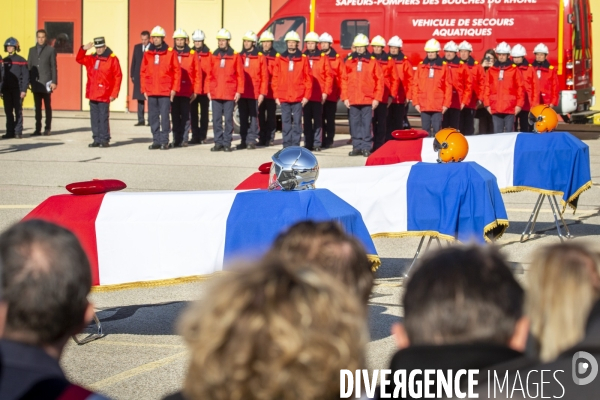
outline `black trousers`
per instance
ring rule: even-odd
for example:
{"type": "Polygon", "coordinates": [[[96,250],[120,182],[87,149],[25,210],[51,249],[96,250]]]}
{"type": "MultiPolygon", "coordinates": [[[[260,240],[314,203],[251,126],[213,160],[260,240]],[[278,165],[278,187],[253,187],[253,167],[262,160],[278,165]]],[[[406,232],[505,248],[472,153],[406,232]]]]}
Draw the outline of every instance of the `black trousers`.
{"type": "Polygon", "coordinates": [[[385,143],[386,130],[387,114],[388,109],[387,107],[387,103],[381,102],[373,111],[373,116],[372,120],[373,130],[373,151],[375,151],[385,143]]]}
{"type": "Polygon", "coordinates": [[[6,118],[6,134],[9,135],[22,134],[23,126],[23,117],[22,100],[20,96],[21,93],[19,88],[7,88],[2,91],[6,118]]]}
{"type": "Polygon", "coordinates": [[[145,100],[137,100],[137,110],[138,122],[143,124],[144,122],[145,124],[145,119],[144,115],[145,111],[145,100]]]}
{"type": "Polygon", "coordinates": [[[475,115],[476,120],[475,124],[477,127],[477,134],[490,134],[494,133],[494,126],[492,116],[487,110],[486,108],[481,108],[476,110],[475,115]]]}
{"type": "Polygon", "coordinates": [[[244,98],[240,98],[238,101],[238,107],[240,123],[240,128],[241,144],[256,144],[259,135],[258,128],[258,108],[256,99],[244,98]]]}
{"type": "Polygon", "coordinates": [[[109,112],[110,103],[90,100],[90,116],[93,140],[97,143],[106,143],[110,141],[109,112]]]}
{"type": "Polygon", "coordinates": [[[316,101],[310,101],[303,107],[304,135],[304,147],[311,150],[315,147],[322,147],[322,135],[323,103],[316,101]]]}
{"type": "Polygon", "coordinates": [[[460,124],[459,131],[464,135],[474,135],[474,122],[475,110],[467,107],[465,107],[461,110],[460,117],[460,124]]]}
{"type": "Polygon", "coordinates": [[[42,101],[44,102],[45,112],[45,130],[51,130],[52,114],[51,97],[51,93],[39,93],[33,92],[35,108],[35,132],[41,132],[42,123],[42,101]]]}
{"type": "MultiPolygon", "coordinates": [[[[460,129],[460,120],[461,110],[454,108],[448,108],[446,112],[443,115],[442,124],[442,128],[446,128],[451,127],[455,129],[460,129]]],[[[434,134],[436,133],[438,132],[434,132],[434,134]]]]}
{"type": "Polygon", "coordinates": [[[154,144],[167,145],[169,140],[170,124],[169,116],[171,104],[169,96],[148,96],[148,117],[151,129],[154,144]]]}
{"type": "Polygon", "coordinates": [[[209,108],[210,100],[208,99],[208,95],[198,95],[191,104],[191,123],[192,139],[196,140],[206,140],[209,122],[209,108]],[[200,109],[200,115],[199,113],[198,106],[200,109]]]}
{"type": "Polygon", "coordinates": [[[335,121],[337,106],[337,101],[326,101],[323,107],[323,121],[322,125],[323,137],[323,146],[328,147],[332,146],[334,142],[335,131],[336,127],[336,121],[335,121]]]}
{"type": "Polygon", "coordinates": [[[176,146],[180,146],[183,142],[185,130],[190,117],[190,98],[182,96],[175,96],[173,101],[171,104],[171,116],[173,127],[173,144],[176,146]]]}
{"type": "Polygon", "coordinates": [[[275,99],[269,99],[265,98],[259,107],[258,112],[259,129],[260,129],[259,137],[260,143],[264,145],[268,145],[271,140],[274,140],[276,131],[276,109],[277,105],[275,99]]]}
{"type": "Polygon", "coordinates": [[[371,150],[372,144],[371,125],[373,113],[372,106],[370,105],[357,105],[355,106],[350,106],[349,111],[349,123],[351,130],[351,134],[353,150],[371,150]]]}
{"type": "Polygon", "coordinates": [[[521,110],[517,115],[515,119],[515,123],[514,130],[516,132],[533,132],[533,126],[529,124],[529,111],[525,111],[521,110]]]}
{"type": "Polygon", "coordinates": [[[386,129],[386,134],[385,141],[392,139],[391,133],[396,130],[402,130],[403,128],[405,113],[405,105],[397,103],[392,103],[389,108],[386,129]]]}

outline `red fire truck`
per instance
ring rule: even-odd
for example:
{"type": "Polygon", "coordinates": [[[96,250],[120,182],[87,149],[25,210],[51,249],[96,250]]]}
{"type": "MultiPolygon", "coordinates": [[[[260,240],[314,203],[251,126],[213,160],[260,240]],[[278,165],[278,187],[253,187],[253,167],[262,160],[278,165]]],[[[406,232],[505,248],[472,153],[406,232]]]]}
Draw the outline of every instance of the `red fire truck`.
{"type": "Polygon", "coordinates": [[[568,121],[585,121],[587,116],[595,113],[589,109],[595,103],[595,93],[592,84],[592,17],[588,0],[288,0],[275,14],[261,31],[269,30],[274,34],[276,41],[274,45],[278,52],[284,52],[286,47],[283,38],[288,31],[295,30],[302,39],[307,32],[312,31],[319,33],[327,32],[333,36],[335,49],[345,56],[350,50],[352,41],[357,34],[362,33],[370,37],[381,35],[387,39],[397,34],[404,41],[403,51],[415,66],[425,57],[423,46],[428,39],[435,38],[441,42],[468,40],[473,46],[473,58],[481,59],[485,51],[504,41],[511,45],[520,44],[527,48],[529,62],[534,61],[533,48],[539,43],[545,43],[550,50],[549,61],[557,69],[560,85],[560,99],[557,110],[568,121]]]}

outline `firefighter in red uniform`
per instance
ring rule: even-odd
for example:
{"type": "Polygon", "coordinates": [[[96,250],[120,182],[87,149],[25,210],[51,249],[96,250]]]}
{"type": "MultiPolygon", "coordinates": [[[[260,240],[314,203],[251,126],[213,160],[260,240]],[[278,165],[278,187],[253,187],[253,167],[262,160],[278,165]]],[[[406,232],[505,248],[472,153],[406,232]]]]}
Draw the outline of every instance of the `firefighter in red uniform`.
{"type": "Polygon", "coordinates": [[[484,82],[485,80],[485,72],[479,62],[471,58],[472,46],[468,41],[462,41],[458,47],[460,58],[468,68],[471,80],[471,92],[470,101],[462,109],[460,113],[460,120],[459,131],[465,135],[474,135],[474,118],[476,110],[482,103],[484,82]]]}
{"type": "Polygon", "coordinates": [[[380,100],[381,105],[374,109],[372,122],[373,130],[373,151],[379,149],[385,142],[387,131],[386,125],[388,116],[388,110],[394,100],[395,94],[398,90],[399,82],[394,60],[383,50],[386,44],[385,39],[381,36],[375,36],[371,41],[371,46],[373,51],[372,55],[377,61],[381,67],[384,78],[384,89],[382,97],[380,100]]]}
{"type": "Polygon", "coordinates": [[[164,150],[168,149],[170,125],[169,117],[171,102],[180,89],[181,79],[181,69],[176,54],[171,47],[167,47],[164,42],[165,32],[162,27],[156,26],[151,33],[152,43],[144,54],[141,67],[140,76],[141,91],[148,101],[148,116],[154,142],[149,146],[150,150],[159,149],[164,150]]]}
{"type": "Polygon", "coordinates": [[[343,66],[343,61],[339,54],[333,48],[333,39],[331,35],[327,33],[323,33],[319,38],[320,48],[321,52],[328,58],[330,66],[330,73],[332,77],[332,87],[331,91],[323,105],[323,121],[322,125],[323,139],[322,147],[326,149],[333,145],[336,126],[335,118],[337,109],[337,103],[340,98],[341,88],[341,70],[343,66]]]}
{"type": "Polygon", "coordinates": [[[444,128],[451,127],[456,129],[460,129],[460,118],[461,112],[470,102],[472,91],[472,79],[467,65],[457,55],[459,49],[454,41],[449,41],[444,47],[444,56],[447,63],[448,71],[450,72],[452,84],[452,99],[450,107],[443,116],[442,127],[444,128]]]}
{"type": "Polygon", "coordinates": [[[210,70],[207,81],[207,89],[212,108],[214,139],[215,144],[211,151],[219,151],[232,152],[231,145],[233,133],[233,116],[235,103],[240,99],[244,89],[244,74],[242,62],[238,53],[233,50],[230,46],[231,35],[229,31],[225,29],[220,29],[217,34],[218,44],[218,48],[210,55],[210,70]]]}
{"type": "Polygon", "coordinates": [[[299,51],[298,47],[300,40],[298,33],[294,31],[290,31],[285,35],[284,40],[287,44],[287,51],[282,54],[277,54],[277,60],[274,67],[272,85],[277,104],[281,106],[282,124],[283,147],[296,146],[300,146],[301,134],[301,128],[302,108],[307,104],[312,93],[312,77],[310,67],[306,56],[299,51]]]}
{"type": "Polygon", "coordinates": [[[396,93],[392,93],[394,99],[388,112],[386,141],[391,139],[391,132],[396,130],[403,129],[403,125],[405,114],[406,106],[408,102],[413,75],[413,68],[407,56],[404,55],[402,51],[403,41],[397,36],[393,36],[388,42],[390,56],[394,64],[398,78],[398,89],[396,93]]]}
{"type": "Polygon", "coordinates": [[[258,120],[258,107],[263,102],[267,92],[268,76],[267,65],[262,53],[256,47],[257,35],[252,31],[248,31],[243,37],[243,49],[240,55],[242,61],[244,73],[244,90],[238,103],[241,143],[235,147],[238,149],[256,149],[256,146],[259,133],[258,120]]]}
{"type": "Polygon", "coordinates": [[[518,68],[522,75],[523,83],[525,92],[523,108],[516,117],[514,131],[531,132],[533,131],[533,127],[529,122],[529,113],[531,108],[539,104],[539,83],[535,71],[529,62],[525,58],[526,54],[526,50],[522,45],[518,44],[512,48],[511,52],[512,62],[517,65],[518,68]]]}
{"type": "Polygon", "coordinates": [[[275,100],[272,85],[273,70],[277,59],[276,57],[277,53],[273,47],[274,37],[272,33],[267,30],[262,33],[258,42],[262,45],[262,53],[267,66],[267,91],[265,97],[259,107],[259,145],[264,146],[269,146],[274,144],[276,128],[276,110],[277,106],[275,100]]]}
{"type": "Polygon", "coordinates": [[[184,134],[187,135],[185,130],[190,117],[190,102],[194,100],[196,96],[202,92],[202,86],[200,70],[200,62],[194,51],[190,49],[186,43],[187,33],[182,29],[178,29],[173,33],[173,38],[175,42],[175,50],[181,70],[181,80],[180,89],[176,94],[171,105],[171,115],[173,126],[173,141],[168,147],[182,147],[187,146],[187,141],[184,141],[184,134]]]}
{"type": "Polygon", "coordinates": [[[87,73],[86,96],[90,104],[90,113],[93,142],[88,147],[109,147],[110,136],[109,117],[109,104],[118,97],[122,79],[122,73],[119,61],[111,49],[106,46],[104,37],[97,37],[93,42],[81,47],[78,52],[75,60],[80,64],[85,66],[87,73]],[[90,55],[86,55],[86,51],[93,47],[95,47],[95,54],[90,55]]]}
{"type": "Polygon", "coordinates": [[[413,83],[411,100],[415,108],[421,115],[422,129],[428,132],[430,136],[434,136],[441,128],[443,115],[447,111],[451,104],[452,98],[452,86],[451,77],[446,64],[438,54],[441,48],[439,42],[434,39],[430,39],[426,44],[424,49],[427,54],[426,58],[419,64],[413,78],[413,83]]]}
{"type": "Polygon", "coordinates": [[[341,97],[349,111],[349,120],[353,149],[348,156],[355,156],[362,155],[366,158],[370,155],[372,144],[371,126],[373,111],[380,107],[386,107],[386,104],[379,104],[384,94],[385,79],[379,62],[367,52],[366,47],[370,44],[368,39],[364,34],[360,34],[355,37],[353,45],[356,49],[347,59],[342,71],[342,88],[341,97]]]}
{"type": "Polygon", "coordinates": [[[192,137],[189,141],[190,144],[205,144],[206,142],[209,120],[209,107],[210,103],[206,89],[206,84],[210,63],[210,49],[204,44],[205,36],[203,30],[195,30],[192,35],[192,40],[194,44],[194,50],[199,60],[200,68],[197,72],[198,79],[202,84],[201,91],[191,103],[191,113],[190,113],[192,137]],[[198,109],[198,108],[200,108],[200,115],[198,109]]]}
{"type": "Polygon", "coordinates": [[[534,48],[535,60],[532,65],[536,72],[539,83],[539,87],[540,97],[539,104],[545,104],[551,107],[557,107],[559,99],[558,79],[556,69],[546,60],[549,53],[548,47],[541,43],[534,48]]]}
{"type": "Polygon", "coordinates": [[[331,94],[333,77],[331,72],[331,68],[328,57],[317,48],[317,44],[319,41],[319,35],[314,32],[309,32],[304,39],[306,46],[306,50],[304,53],[308,60],[311,72],[312,82],[312,91],[308,102],[303,109],[304,133],[304,147],[312,151],[322,151],[323,141],[322,123],[323,121],[323,106],[329,95],[331,94]]]}
{"type": "Polygon", "coordinates": [[[525,93],[523,82],[522,75],[517,66],[510,61],[508,57],[510,53],[511,48],[505,41],[496,46],[497,61],[488,69],[485,82],[484,91],[484,105],[492,115],[494,127],[494,133],[512,132],[514,128],[515,115],[518,115],[524,105],[525,93]]]}

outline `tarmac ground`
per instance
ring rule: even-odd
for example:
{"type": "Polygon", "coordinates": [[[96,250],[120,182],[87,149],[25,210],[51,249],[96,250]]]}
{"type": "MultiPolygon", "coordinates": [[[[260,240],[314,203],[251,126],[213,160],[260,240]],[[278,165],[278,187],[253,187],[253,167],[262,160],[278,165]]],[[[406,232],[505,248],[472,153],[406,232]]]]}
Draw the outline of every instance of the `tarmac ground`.
{"type": "MultiPolygon", "coordinates": [[[[270,156],[281,147],[280,132],[275,147],[221,153],[210,153],[212,143],[165,151],[148,151],[151,140],[150,127],[133,127],[136,120],[135,114],[113,113],[111,119],[111,148],[87,148],[92,139],[87,111],[55,112],[52,136],[30,137],[33,130],[33,113],[28,109],[25,113],[25,129],[23,139],[0,140],[0,229],[4,229],[23,218],[29,211],[49,196],[67,193],[64,188],[68,183],[98,178],[112,178],[124,181],[132,191],[230,190],[256,170],[259,165],[270,160],[270,156]]],[[[106,336],[102,339],[80,346],[69,340],[62,359],[62,364],[69,378],[115,399],[157,399],[181,388],[187,362],[186,347],[177,332],[177,318],[189,303],[201,295],[212,278],[206,281],[167,286],[92,293],[90,297],[95,305],[106,336]]],[[[402,273],[410,265],[418,244],[418,238],[374,239],[382,261],[369,305],[369,322],[371,341],[368,346],[367,362],[370,369],[386,368],[395,348],[389,329],[393,323],[401,320],[402,273]]],[[[511,226],[497,244],[511,263],[517,277],[524,283],[532,252],[541,246],[559,242],[549,207],[541,209],[535,237],[522,244],[519,240],[537,197],[535,193],[523,192],[503,195],[511,226]]],[[[589,242],[597,246],[600,238],[600,127],[564,125],[559,129],[573,132],[590,146],[593,187],[581,195],[577,212],[565,211],[565,217],[574,240],[589,242]]],[[[335,147],[316,154],[321,167],[362,166],[365,161],[363,157],[348,157],[347,122],[341,121],[335,147]]],[[[0,118],[0,134],[4,133],[5,119],[3,114],[0,118]]],[[[240,143],[236,134],[234,144],[240,143]]],[[[183,209],[172,212],[187,212],[183,209]]]]}

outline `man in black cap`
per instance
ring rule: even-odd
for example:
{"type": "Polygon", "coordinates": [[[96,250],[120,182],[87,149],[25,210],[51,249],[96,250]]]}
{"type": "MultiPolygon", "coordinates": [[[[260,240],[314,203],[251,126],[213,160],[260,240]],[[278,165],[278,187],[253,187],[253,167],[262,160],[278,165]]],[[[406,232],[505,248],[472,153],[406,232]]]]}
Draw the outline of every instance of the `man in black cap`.
{"type": "Polygon", "coordinates": [[[2,139],[15,138],[22,139],[23,121],[22,102],[25,97],[29,83],[29,72],[27,66],[27,62],[24,58],[17,54],[20,50],[19,42],[15,38],[11,37],[4,42],[4,49],[9,55],[3,59],[4,79],[0,93],[3,98],[6,117],[6,134],[2,136],[2,139]]]}
{"type": "Polygon", "coordinates": [[[86,66],[87,74],[86,96],[90,101],[90,112],[93,140],[89,147],[109,147],[110,136],[109,119],[109,104],[118,97],[121,85],[122,75],[120,64],[118,59],[111,49],[106,46],[104,37],[99,37],[94,39],[93,43],[89,43],[79,49],[76,60],[80,64],[86,66]],[[93,47],[95,48],[95,53],[86,56],[86,51],[93,47]]]}

